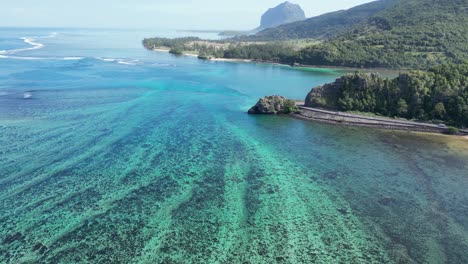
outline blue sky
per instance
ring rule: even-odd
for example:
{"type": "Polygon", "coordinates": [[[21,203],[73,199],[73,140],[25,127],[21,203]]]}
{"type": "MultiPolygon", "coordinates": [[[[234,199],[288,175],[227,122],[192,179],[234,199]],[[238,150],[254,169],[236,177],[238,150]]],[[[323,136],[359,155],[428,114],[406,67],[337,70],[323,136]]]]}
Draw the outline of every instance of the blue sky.
{"type": "MultiPolygon", "coordinates": [[[[232,1],[218,0],[76,0],[4,0],[0,12],[0,26],[80,27],[138,28],[182,29],[251,29],[258,26],[261,14],[269,8],[279,4],[285,0],[238,0],[232,1]]],[[[300,4],[308,17],[314,16],[328,12],[352,7],[373,0],[292,0],[292,2],[300,4]]]]}

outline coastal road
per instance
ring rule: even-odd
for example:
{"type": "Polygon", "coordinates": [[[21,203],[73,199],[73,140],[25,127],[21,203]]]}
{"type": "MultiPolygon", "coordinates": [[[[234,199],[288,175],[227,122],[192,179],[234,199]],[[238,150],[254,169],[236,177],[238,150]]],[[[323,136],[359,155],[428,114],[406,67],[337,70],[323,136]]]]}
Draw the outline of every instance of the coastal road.
{"type": "MultiPolygon", "coordinates": [[[[422,131],[444,133],[448,131],[448,129],[445,125],[441,125],[405,120],[381,117],[376,117],[366,116],[336,111],[331,111],[322,109],[307,107],[299,104],[298,107],[303,111],[300,115],[303,117],[320,121],[339,123],[353,125],[368,126],[382,128],[404,130],[422,131]]],[[[460,130],[460,133],[468,135],[468,130],[460,130]]]]}

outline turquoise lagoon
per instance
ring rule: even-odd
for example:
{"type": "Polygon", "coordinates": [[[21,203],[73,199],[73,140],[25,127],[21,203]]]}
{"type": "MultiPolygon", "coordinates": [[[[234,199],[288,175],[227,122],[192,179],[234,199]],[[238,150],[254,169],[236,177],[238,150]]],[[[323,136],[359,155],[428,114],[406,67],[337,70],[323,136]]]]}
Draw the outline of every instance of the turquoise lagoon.
{"type": "Polygon", "coordinates": [[[334,80],[345,70],[296,70],[289,67],[259,64],[211,62],[144,50],[139,40],[158,33],[127,30],[42,29],[6,29],[0,29],[0,180],[0,263],[468,263],[468,140],[447,137],[334,126],[304,122],[286,117],[249,116],[244,112],[262,96],[276,93],[301,100],[311,87],[334,80]]]}

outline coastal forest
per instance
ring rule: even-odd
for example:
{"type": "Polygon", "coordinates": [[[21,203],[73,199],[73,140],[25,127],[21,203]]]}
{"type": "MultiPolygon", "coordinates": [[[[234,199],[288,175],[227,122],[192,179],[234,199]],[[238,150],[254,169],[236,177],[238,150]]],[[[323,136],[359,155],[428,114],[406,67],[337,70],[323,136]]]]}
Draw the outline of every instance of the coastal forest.
{"type": "Polygon", "coordinates": [[[213,41],[204,40],[197,38],[182,38],[176,39],[154,38],[144,39],[143,44],[147,49],[166,48],[172,53],[179,54],[189,51],[198,53],[200,59],[222,58],[239,59],[287,64],[294,66],[306,65],[343,67],[405,69],[404,73],[393,79],[385,79],[376,74],[358,73],[341,77],[342,83],[326,85],[311,92],[307,100],[310,105],[345,111],[359,111],[376,113],[380,115],[428,121],[441,122],[460,127],[468,127],[468,0],[381,0],[358,6],[348,10],[335,12],[265,30],[253,35],[213,41]]]}
{"type": "Polygon", "coordinates": [[[343,76],[333,83],[313,89],[306,98],[306,105],[312,107],[320,107],[334,110],[368,112],[376,113],[384,116],[399,117],[424,121],[442,122],[459,127],[468,127],[468,62],[458,64],[445,64],[434,67],[426,71],[411,71],[407,73],[401,73],[397,78],[391,79],[383,78],[374,73],[356,73],[343,76]]]}
{"type": "Polygon", "coordinates": [[[186,51],[194,51],[199,53],[201,58],[227,58],[246,59],[294,65],[310,65],[366,68],[425,69],[444,63],[459,63],[468,59],[468,2],[464,0],[380,0],[345,11],[341,11],[263,31],[251,36],[214,41],[203,41],[191,38],[186,38],[171,40],[160,38],[144,39],[144,46],[151,49],[163,46],[169,48],[177,55],[186,51]]]}

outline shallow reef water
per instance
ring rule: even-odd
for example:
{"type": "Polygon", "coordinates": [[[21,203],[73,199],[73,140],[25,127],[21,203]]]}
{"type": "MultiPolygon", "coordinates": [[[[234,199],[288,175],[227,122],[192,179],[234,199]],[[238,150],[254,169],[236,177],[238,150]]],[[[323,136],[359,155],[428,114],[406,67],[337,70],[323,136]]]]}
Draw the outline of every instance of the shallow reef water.
{"type": "Polygon", "coordinates": [[[27,36],[49,36],[34,40],[44,44],[44,48],[24,51],[14,56],[23,58],[0,58],[0,263],[468,263],[468,140],[451,137],[315,124],[286,117],[264,116],[248,116],[245,112],[262,95],[279,94],[300,100],[312,86],[333,80],[345,70],[303,71],[280,66],[239,63],[205,62],[187,57],[175,57],[142,49],[139,42],[148,32],[111,31],[26,29],[20,31],[3,29],[0,45],[27,36]],[[31,98],[24,98],[24,92],[31,93],[31,98]]]}

